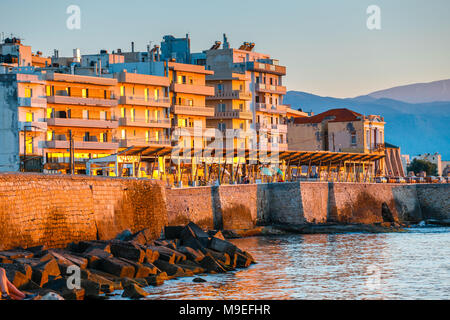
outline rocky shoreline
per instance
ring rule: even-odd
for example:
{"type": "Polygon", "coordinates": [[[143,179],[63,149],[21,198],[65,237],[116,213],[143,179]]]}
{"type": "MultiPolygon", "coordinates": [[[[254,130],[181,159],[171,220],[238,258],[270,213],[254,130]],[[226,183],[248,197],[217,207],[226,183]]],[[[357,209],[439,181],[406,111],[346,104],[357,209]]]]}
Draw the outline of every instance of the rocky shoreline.
{"type": "MultiPolygon", "coordinates": [[[[23,292],[34,295],[34,300],[74,300],[107,299],[117,290],[123,290],[122,298],[140,299],[150,295],[142,288],[150,286],[158,286],[171,279],[207,273],[216,274],[249,267],[252,263],[256,263],[250,253],[243,251],[225,239],[220,231],[205,232],[192,222],[184,226],[165,227],[163,239],[155,240],[149,238],[150,233],[147,229],[134,234],[127,230],[118,235],[116,239],[107,241],[98,240],[73,243],[63,249],[49,249],[44,246],[23,249],[19,248],[0,252],[0,267],[4,269],[10,282],[23,292]],[[74,267],[79,271],[78,283],[73,273],[74,267]]],[[[204,282],[202,278],[194,278],[192,282],[204,282]]]]}

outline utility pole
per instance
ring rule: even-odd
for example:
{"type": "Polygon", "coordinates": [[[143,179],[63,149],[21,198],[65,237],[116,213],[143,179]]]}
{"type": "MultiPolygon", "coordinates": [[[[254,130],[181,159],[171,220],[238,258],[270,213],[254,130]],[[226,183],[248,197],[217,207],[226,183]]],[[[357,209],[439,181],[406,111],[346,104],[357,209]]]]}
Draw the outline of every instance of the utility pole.
{"type": "Polygon", "coordinates": [[[72,133],[72,130],[69,130],[69,162],[70,174],[73,175],[74,173],[74,145],[72,133]]]}
{"type": "Polygon", "coordinates": [[[22,172],[25,172],[26,155],[26,147],[27,147],[26,145],[27,141],[26,143],[27,131],[27,127],[25,124],[24,129],[24,151],[22,165],[22,172]]]}

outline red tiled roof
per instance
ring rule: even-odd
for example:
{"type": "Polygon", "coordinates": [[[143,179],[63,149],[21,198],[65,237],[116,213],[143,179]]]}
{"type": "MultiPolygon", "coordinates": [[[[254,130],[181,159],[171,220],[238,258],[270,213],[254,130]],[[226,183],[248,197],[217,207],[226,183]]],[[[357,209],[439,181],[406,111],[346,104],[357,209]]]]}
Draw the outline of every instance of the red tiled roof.
{"type": "Polygon", "coordinates": [[[295,124],[312,123],[322,123],[327,117],[329,122],[338,122],[357,121],[361,119],[362,115],[360,114],[345,108],[339,109],[332,109],[316,115],[311,117],[303,117],[295,118],[294,121],[295,124]]]}

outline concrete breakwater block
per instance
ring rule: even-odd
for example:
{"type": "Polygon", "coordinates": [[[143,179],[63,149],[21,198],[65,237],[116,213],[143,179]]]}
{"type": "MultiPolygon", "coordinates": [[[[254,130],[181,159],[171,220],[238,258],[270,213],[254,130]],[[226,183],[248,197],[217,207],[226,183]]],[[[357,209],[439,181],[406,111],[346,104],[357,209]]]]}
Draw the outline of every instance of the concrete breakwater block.
{"type": "Polygon", "coordinates": [[[251,255],[225,240],[221,232],[206,232],[191,222],[184,226],[171,227],[165,228],[165,237],[158,240],[150,240],[150,234],[145,230],[132,234],[121,232],[116,239],[108,240],[82,241],[69,244],[65,249],[49,249],[43,245],[27,249],[19,248],[0,252],[0,268],[4,269],[9,280],[21,290],[28,293],[37,294],[35,300],[51,295],[74,300],[107,298],[114,290],[124,290],[123,298],[140,299],[150,295],[143,288],[149,286],[157,286],[163,284],[166,280],[206,273],[221,273],[250,266],[255,261],[251,255]],[[78,270],[79,281],[81,288],[73,288],[67,285],[72,280],[74,268],[78,270]]]}

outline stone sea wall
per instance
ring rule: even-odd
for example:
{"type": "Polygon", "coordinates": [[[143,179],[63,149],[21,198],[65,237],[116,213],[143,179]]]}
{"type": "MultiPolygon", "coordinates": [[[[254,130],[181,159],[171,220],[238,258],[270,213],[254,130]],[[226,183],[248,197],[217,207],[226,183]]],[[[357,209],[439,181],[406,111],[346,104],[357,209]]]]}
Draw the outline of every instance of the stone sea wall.
{"type": "Polygon", "coordinates": [[[30,174],[0,174],[0,247],[7,249],[17,246],[26,247],[43,244],[49,247],[61,247],[73,241],[101,239],[105,240],[113,238],[125,228],[135,232],[146,228],[150,229],[154,238],[158,238],[164,225],[182,225],[191,221],[206,229],[249,229],[257,225],[321,223],[333,222],[344,223],[382,223],[387,216],[399,222],[418,222],[424,219],[450,219],[450,184],[423,184],[417,185],[395,184],[374,184],[303,182],[249,185],[233,185],[176,189],[168,189],[159,181],[134,179],[30,174]]]}

